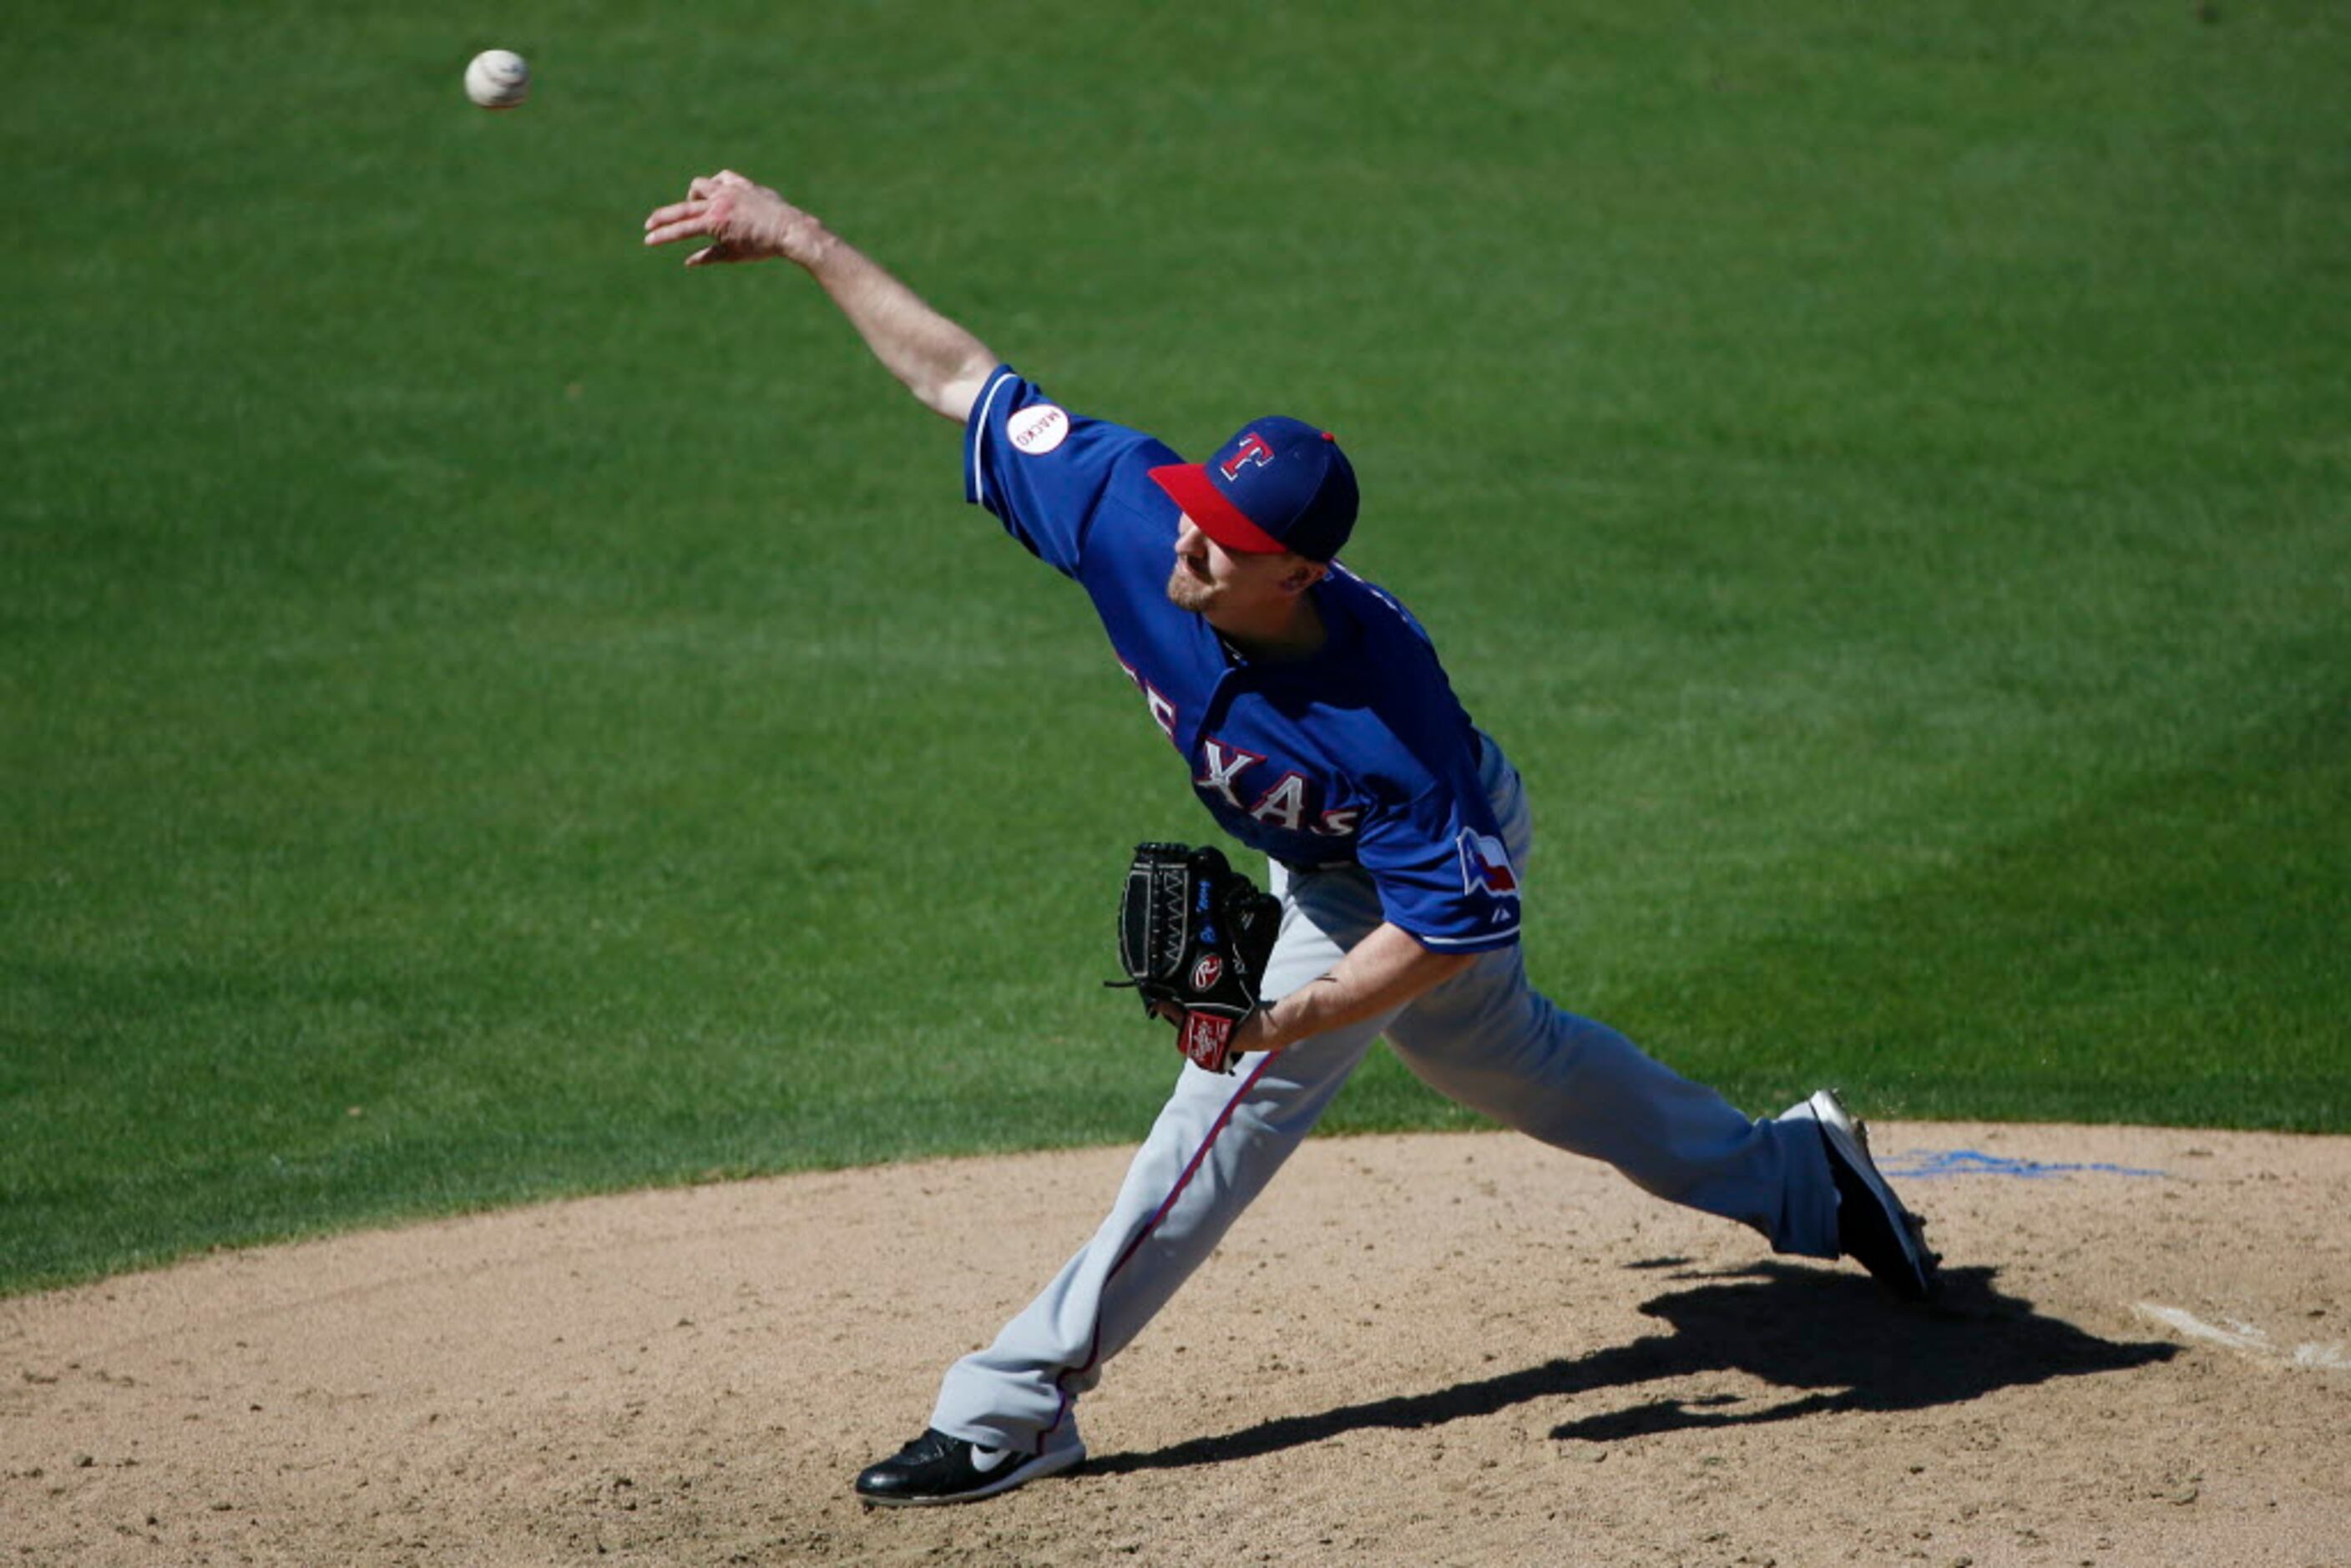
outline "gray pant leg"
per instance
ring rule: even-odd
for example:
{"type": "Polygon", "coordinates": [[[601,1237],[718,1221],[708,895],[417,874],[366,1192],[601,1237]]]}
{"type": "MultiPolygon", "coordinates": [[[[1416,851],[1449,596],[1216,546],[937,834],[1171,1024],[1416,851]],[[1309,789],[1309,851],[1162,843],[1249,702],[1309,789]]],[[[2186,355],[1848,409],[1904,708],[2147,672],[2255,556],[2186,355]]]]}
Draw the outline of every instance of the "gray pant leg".
{"type": "MultiPolygon", "coordinates": [[[[1212,1074],[1185,1063],[1174,1092],[1133,1162],[1108,1218],[1041,1293],[1004,1328],[991,1345],[956,1363],[943,1383],[930,1424],[945,1433],[986,1446],[1044,1453],[1077,1441],[1071,1406],[1098,1382],[1102,1364],[1130,1343],[1209,1253],[1318,1120],[1388,1019],[1384,1016],[1301,1043],[1278,1054],[1245,1056],[1234,1074],[1212,1074]]],[[[1327,972],[1344,951],[1313,915],[1288,896],[1287,880],[1277,867],[1271,883],[1286,904],[1265,992],[1275,998],[1327,972]]]]}
{"type": "MultiPolygon", "coordinates": [[[[1817,1129],[1811,1122],[1750,1121],[1711,1089],[1677,1075],[1604,1025],[1567,1013],[1529,986],[1520,947],[1483,956],[1472,967],[1415,1001],[1386,1030],[1391,1044],[1410,1070],[1437,1092],[1555,1146],[1604,1161],[1655,1196],[1752,1225],[1781,1251],[1825,1258],[1837,1257],[1834,1189],[1817,1129]]],[[[1531,821],[1516,772],[1489,737],[1484,780],[1513,862],[1524,868],[1531,852],[1531,821]]]]}
{"type": "Polygon", "coordinates": [[[1655,1196],[1748,1224],[1766,1235],[1778,1251],[1836,1258],[1835,1196],[1816,1127],[1809,1122],[1750,1121],[1711,1089],[1672,1072],[1608,1027],[1563,1011],[1529,987],[1516,949],[1493,955],[1416,1002],[1388,1027],[1388,1040],[1407,1067],[1436,1091],[1556,1147],[1604,1161],[1655,1196]]]}

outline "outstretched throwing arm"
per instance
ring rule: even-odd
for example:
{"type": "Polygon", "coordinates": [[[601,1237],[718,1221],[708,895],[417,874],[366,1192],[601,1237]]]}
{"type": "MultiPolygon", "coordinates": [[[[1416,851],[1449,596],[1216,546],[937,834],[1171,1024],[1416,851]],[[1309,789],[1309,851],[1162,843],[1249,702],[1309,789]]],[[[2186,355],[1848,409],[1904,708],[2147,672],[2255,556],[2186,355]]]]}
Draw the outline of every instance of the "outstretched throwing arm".
{"type": "Polygon", "coordinates": [[[657,208],[645,220],[644,244],[652,246],[695,237],[708,242],[687,257],[687,267],[775,259],[789,260],[814,277],[866,341],[877,359],[926,406],[958,423],[965,422],[998,357],[963,327],[939,314],[895,277],[779,194],[730,170],[693,179],[685,200],[657,208]]]}

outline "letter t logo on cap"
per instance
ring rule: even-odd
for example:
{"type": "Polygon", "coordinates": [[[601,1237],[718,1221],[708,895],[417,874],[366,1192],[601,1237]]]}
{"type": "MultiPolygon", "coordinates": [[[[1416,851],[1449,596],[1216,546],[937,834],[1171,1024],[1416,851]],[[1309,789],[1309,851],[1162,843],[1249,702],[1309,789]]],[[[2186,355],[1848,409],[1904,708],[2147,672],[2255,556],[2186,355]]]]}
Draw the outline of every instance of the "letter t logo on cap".
{"type": "Polygon", "coordinates": [[[1252,430],[1240,438],[1238,449],[1230,460],[1219,466],[1226,481],[1232,482],[1238,478],[1240,469],[1247,465],[1264,466],[1273,462],[1274,453],[1259,434],[1252,430]]]}

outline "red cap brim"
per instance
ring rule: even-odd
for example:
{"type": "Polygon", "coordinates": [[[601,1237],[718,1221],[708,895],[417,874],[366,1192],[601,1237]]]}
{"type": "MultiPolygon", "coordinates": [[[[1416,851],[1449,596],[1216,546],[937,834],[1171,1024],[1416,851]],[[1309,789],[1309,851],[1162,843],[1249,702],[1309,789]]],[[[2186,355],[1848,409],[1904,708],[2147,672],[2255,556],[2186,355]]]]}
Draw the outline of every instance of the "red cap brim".
{"type": "Polygon", "coordinates": [[[1260,528],[1228,501],[1209,478],[1204,465],[1174,465],[1151,468],[1148,475],[1176,503],[1200,530],[1226,549],[1247,553],[1283,553],[1290,548],[1260,528]]]}

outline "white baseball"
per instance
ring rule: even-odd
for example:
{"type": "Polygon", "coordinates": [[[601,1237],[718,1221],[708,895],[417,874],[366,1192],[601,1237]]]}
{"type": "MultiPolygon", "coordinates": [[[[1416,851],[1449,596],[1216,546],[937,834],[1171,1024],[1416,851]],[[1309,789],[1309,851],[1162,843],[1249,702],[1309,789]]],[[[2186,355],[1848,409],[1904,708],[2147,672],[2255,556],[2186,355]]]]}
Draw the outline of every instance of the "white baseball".
{"type": "Polygon", "coordinates": [[[530,89],[530,72],[527,61],[518,55],[505,49],[488,49],[475,56],[465,69],[465,85],[468,98],[475,104],[486,109],[501,110],[516,107],[528,98],[530,89]]]}

